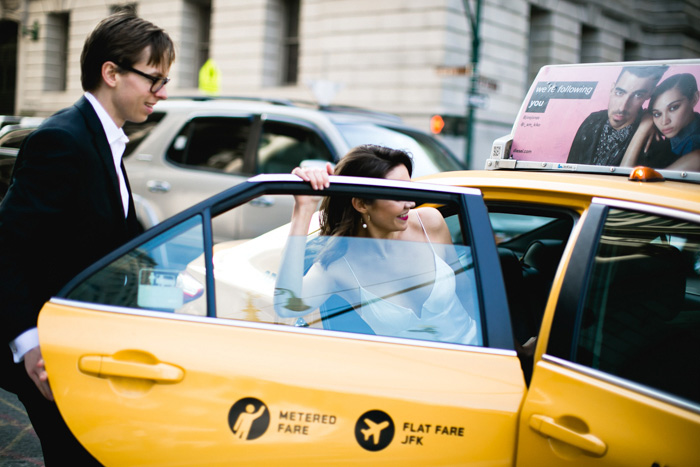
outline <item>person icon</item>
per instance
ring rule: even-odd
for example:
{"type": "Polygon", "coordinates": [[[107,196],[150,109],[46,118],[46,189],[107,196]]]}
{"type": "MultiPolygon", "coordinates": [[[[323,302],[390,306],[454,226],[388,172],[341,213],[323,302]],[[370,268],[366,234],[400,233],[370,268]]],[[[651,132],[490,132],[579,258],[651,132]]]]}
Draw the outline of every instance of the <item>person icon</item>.
{"type": "Polygon", "coordinates": [[[248,434],[250,433],[253,423],[264,414],[266,409],[265,405],[261,405],[257,411],[255,411],[255,407],[252,403],[246,404],[245,412],[240,413],[233,427],[233,433],[240,439],[248,439],[248,434]]]}

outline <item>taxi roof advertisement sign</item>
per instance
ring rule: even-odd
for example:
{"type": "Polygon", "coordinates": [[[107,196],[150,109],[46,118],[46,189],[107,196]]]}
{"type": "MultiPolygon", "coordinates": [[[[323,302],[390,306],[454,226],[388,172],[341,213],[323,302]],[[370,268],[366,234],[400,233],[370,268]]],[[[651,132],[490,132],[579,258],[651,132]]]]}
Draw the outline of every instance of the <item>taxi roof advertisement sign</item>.
{"type": "Polygon", "coordinates": [[[530,90],[513,128],[513,139],[510,156],[516,160],[611,166],[629,166],[644,165],[660,169],[700,171],[700,95],[697,90],[700,79],[700,61],[677,63],[643,62],[620,64],[574,65],[548,66],[541,69],[530,90]]]}

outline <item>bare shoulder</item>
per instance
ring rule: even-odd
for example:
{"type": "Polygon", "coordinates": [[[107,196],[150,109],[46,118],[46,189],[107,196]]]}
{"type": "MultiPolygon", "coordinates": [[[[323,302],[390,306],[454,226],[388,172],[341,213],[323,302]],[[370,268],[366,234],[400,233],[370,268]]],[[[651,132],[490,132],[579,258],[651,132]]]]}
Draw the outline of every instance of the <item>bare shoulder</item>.
{"type": "Polygon", "coordinates": [[[420,216],[420,219],[427,230],[439,229],[446,225],[443,217],[441,213],[435,208],[431,207],[421,207],[414,210],[415,213],[420,216]]]}
{"type": "Polygon", "coordinates": [[[437,242],[442,242],[446,243],[451,242],[451,238],[448,227],[441,213],[436,208],[430,207],[422,207],[414,210],[415,212],[420,218],[431,240],[437,242]]]}

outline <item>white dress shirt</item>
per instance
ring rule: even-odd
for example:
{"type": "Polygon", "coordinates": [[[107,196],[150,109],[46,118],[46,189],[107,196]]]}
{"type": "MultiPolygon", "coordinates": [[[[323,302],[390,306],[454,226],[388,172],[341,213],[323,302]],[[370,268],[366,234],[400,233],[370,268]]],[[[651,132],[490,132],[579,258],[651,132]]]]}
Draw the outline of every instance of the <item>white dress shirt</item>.
{"type": "MultiPolygon", "coordinates": [[[[126,185],[124,174],[121,168],[122,157],[125,150],[126,143],[129,141],[122,128],[118,127],[98,100],[91,93],[87,92],[84,95],[94,108],[105,132],[112,153],[114,165],[119,182],[120,191],[125,219],[128,213],[129,199],[129,194],[126,185]]],[[[12,351],[14,360],[17,363],[21,362],[25,354],[30,350],[39,345],[38,330],[36,327],[24,332],[10,342],[10,347],[12,351]]]]}
{"type": "Polygon", "coordinates": [[[86,91],[85,96],[92,105],[96,112],[104,130],[111,149],[116,172],[118,178],[125,218],[128,214],[129,196],[123,172],[121,168],[122,157],[125,150],[126,144],[129,140],[122,129],[117,126],[97,99],[90,93],[86,91]]]}

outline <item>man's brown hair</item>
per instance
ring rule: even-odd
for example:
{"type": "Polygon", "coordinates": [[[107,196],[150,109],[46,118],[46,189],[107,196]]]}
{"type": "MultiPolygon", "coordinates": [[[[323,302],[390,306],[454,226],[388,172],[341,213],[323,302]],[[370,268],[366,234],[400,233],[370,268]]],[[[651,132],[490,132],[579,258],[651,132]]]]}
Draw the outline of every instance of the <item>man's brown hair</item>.
{"type": "Polygon", "coordinates": [[[151,23],[137,16],[131,10],[122,10],[107,17],[99,23],[86,39],[81,56],[81,83],[84,91],[95,91],[101,83],[101,69],[104,62],[111,61],[124,66],[130,66],[139,61],[145,48],[150,47],[149,65],[159,66],[163,65],[170,66],[175,58],[174,44],[168,34],[162,29],[151,23]]]}

